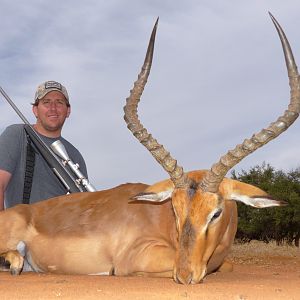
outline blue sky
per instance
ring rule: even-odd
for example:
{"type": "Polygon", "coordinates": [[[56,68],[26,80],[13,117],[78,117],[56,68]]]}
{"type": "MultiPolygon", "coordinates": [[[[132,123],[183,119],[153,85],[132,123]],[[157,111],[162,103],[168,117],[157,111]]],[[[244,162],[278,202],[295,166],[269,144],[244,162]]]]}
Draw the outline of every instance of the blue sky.
{"type": "MultiPolygon", "coordinates": [[[[152,70],[139,107],[139,115],[142,122],[158,141],[163,144],[186,170],[209,168],[220,156],[274,121],[285,109],[289,100],[289,88],[281,45],[267,11],[272,12],[284,29],[292,47],[296,61],[300,61],[299,15],[300,4],[298,0],[209,1],[193,0],[180,1],[176,0],[122,0],[50,1],[32,0],[22,1],[1,0],[0,85],[10,96],[30,122],[34,122],[30,104],[38,84],[46,80],[58,80],[67,87],[72,107],[72,113],[63,130],[63,136],[71,141],[82,153],[86,160],[91,181],[99,190],[127,182],[138,182],[153,183],[168,176],[144,147],[139,144],[128,130],[123,119],[123,107],[143,62],[148,40],[155,20],[159,16],[159,22],[152,70]]],[[[300,119],[287,132],[246,158],[235,167],[236,171],[266,162],[278,169],[290,170],[299,166],[300,130],[300,119]]],[[[21,122],[16,114],[1,96],[0,105],[1,114],[0,133],[9,124],[21,122]]]]}

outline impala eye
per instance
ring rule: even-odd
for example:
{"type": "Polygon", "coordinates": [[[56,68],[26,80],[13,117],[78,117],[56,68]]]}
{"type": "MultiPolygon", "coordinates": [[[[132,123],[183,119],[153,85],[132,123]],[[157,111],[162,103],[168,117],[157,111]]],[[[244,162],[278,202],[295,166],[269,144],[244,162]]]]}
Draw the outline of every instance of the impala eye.
{"type": "Polygon", "coordinates": [[[222,213],[222,209],[218,209],[214,214],[211,219],[210,222],[212,222],[218,218],[221,214],[222,213]]]}

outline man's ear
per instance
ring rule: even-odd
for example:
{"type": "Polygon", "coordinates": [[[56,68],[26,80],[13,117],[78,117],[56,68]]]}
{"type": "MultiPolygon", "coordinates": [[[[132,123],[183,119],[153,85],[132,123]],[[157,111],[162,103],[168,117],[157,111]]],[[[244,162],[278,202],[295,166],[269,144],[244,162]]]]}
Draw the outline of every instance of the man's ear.
{"type": "Polygon", "coordinates": [[[258,208],[263,208],[277,206],[284,206],[288,204],[287,202],[279,200],[274,199],[264,191],[252,185],[226,178],[222,182],[219,190],[222,195],[225,199],[230,200],[238,201],[250,206],[258,208]]]}
{"type": "Polygon", "coordinates": [[[170,179],[153,184],[155,185],[153,185],[149,186],[145,191],[136,195],[131,198],[133,200],[156,202],[162,202],[170,198],[171,198],[174,189],[174,185],[170,179]]]}
{"type": "Polygon", "coordinates": [[[67,119],[70,115],[71,113],[71,108],[69,105],[67,111],[67,117],[66,115],[67,119]]]}
{"type": "Polygon", "coordinates": [[[32,111],[36,118],[38,118],[37,107],[38,106],[34,105],[32,107],[32,111]]]}

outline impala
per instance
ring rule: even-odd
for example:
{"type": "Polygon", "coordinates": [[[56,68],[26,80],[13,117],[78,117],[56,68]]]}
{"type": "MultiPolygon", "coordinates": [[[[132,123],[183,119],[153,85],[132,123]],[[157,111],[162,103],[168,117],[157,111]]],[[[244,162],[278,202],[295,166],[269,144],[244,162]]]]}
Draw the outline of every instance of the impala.
{"type": "Polygon", "coordinates": [[[0,213],[0,253],[10,264],[11,274],[20,274],[25,260],[28,269],[39,272],[82,274],[131,275],[166,277],[173,277],[176,282],[187,284],[199,283],[208,274],[215,271],[230,269],[230,265],[225,259],[229,252],[234,239],[237,227],[237,209],[235,200],[259,208],[286,205],[284,201],[277,201],[259,188],[225,177],[228,171],[246,156],[276,137],[289,127],[297,119],[300,108],[300,88],[298,71],[288,41],[278,22],[270,15],[278,33],[283,47],[288,73],[291,91],[291,98],[288,108],[278,120],[225,154],[208,170],[184,172],[167,150],[151,136],[139,121],[137,113],[137,106],[148,78],[151,69],[157,21],[152,32],[144,64],[124,107],[125,119],[130,130],[166,171],[170,178],[150,186],[141,183],[121,185],[111,189],[90,193],[77,193],[54,198],[31,205],[20,205],[6,210],[0,213]]]}

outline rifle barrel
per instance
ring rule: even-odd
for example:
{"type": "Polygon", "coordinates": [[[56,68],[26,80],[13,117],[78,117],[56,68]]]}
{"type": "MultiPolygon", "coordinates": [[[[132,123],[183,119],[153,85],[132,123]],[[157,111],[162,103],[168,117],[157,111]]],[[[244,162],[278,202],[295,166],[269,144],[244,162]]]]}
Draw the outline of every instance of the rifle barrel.
{"type": "Polygon", "coordinates": [[[26,118],[21,112],[18,108],[14,103],[3,89],[0,85],[0,92],[3,96],[16,112],[25,124],[26,124],[30,125],[29,121],[26,118]]]}

